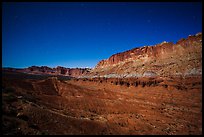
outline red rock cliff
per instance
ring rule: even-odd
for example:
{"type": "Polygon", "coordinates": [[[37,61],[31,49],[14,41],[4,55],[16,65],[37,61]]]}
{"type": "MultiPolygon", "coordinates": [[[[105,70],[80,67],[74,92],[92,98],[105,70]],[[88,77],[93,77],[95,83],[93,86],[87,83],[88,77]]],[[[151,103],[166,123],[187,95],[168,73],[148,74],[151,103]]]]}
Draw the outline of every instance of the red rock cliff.
{"type": "Polygon", "coordinates": [[[201,74],[202,46],[202,33],[198,33],[198,34],[191,36],[185,39],[181,39],[175,44],[171,42],[163,42],[154,46],[147,46],[136,48],[120,53],[114,54],[109,58],[105,60],[101,60],[91,72],[89,76],[103,76],[107,75],[112,74],[119,76],[123,76],[131,74],[142,76],[146,71],[150,72],[155,73],[159,75],[181,75],[179,74],[186,75],[192,71],[197,70],[194,72],[201,74]]]}
{"type": "Polygon", "coordinates": [[[23,70],[24,71],[29,73],[38,74],[46,74],[57,75],[61,75],[75,77],[81,76],[83,74],[88,73],[90,69],[86,68],[67,68],[59,66],[58,66],[55,68],[50,68],[46,66],[40,66],[42,67],[36,66],[32,66],[23,70]]]}

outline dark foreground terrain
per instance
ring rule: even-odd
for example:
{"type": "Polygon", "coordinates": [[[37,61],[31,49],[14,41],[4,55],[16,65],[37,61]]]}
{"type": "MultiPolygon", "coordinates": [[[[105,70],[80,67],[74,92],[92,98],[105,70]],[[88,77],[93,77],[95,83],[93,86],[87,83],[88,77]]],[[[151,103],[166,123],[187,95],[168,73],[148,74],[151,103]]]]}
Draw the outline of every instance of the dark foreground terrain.
{"type": "Polygon", "coordinates": [[[202,135],[202,88],[201,77],[171,78],[150,78],[116,79],[107,79],[103,78],[99,79],[74,79],[49,76],[34,76],[25,74],[10,72],[3,72],[2,83],[3,81],[2,92],[2,107],[3,111],[2,120],[2,131],[4,135],[14,134],[21,135],[35,134],[39,135],[74,134],[133,134],[137,135],[152,134],[173,135],[171,134],[186,135],[193,134],[198,135],[202,135]]]}

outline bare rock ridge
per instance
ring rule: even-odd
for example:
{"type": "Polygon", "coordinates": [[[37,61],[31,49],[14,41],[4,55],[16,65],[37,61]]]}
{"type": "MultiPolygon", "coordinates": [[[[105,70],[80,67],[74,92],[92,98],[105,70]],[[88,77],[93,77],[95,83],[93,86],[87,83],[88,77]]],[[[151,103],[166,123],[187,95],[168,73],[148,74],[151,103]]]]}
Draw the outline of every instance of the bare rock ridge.
{"type": "Polygon", "coordinates": [[[134,77],[143,77],[162,76],[166,77],[171,76],[181,76],[183,77],[188,76],[201,75],[202,73],[202,33],[198,33],[192,36],[190,35],[185,39],[181,39],[175,44],[171,42],[167,42],[165,41],[159,44],[152,46],[147,46],[136,48],[120,53],[115,54],[106,60],[102,60],[97,64],[95,68],[88,73],[82,75],[81,77],[85,78],[100,77],[104,77],[108,78],[113,77],[117,78],[134,77]]]}
{"type": "Polygon", "coordinates": [[[46,66],[33,66],[23,69],[8,68],[9,70],[26,73],[33,74],[39,74],[60,75],[73,77],[80,78],[95,78],[99,77],[110,78],[127,78],[150,77],[168,77],[172,76],[175,77],[198,76],[202,76],[202,33],[198,33],[192,36],[190,34],[187,39],[182,38],[175,44],[171,42],[167,42],[165,41],[159,44],[152,46],[145,46],[133,49],[123,52],[112,55],[109,59],[102,60],[97,64],[95,68],[92,69],[88,68],[67,68],[59,66],[55,68],[51,68],[46,66]]]}
{"type": "Polygon", "coordinates": [[[85,73],[88,73],[90,69],[88,68],[67,68],[59,66],[58,66],[55,68],[50,68],[46,66],[39,67],[35,66],[33,66],[26,69],[29,71],[35,72],[39,72],[39,71],[47,74],[60,75],[75,77],[77,77],[85,73]]]}
{"type": "Polygon", "coordinates": [[[87,73],[90,71],[90,68],[67,68],[59,66],[55,67],[57,68],[52,68],[45,66],[33,66],[26,68],[22,69],[8,68],[5,69],[8,70],[17,72],[21,72],[31,74],[41,74],[56,75],[60,75],[73,77],[77,77],[87,73]]]}

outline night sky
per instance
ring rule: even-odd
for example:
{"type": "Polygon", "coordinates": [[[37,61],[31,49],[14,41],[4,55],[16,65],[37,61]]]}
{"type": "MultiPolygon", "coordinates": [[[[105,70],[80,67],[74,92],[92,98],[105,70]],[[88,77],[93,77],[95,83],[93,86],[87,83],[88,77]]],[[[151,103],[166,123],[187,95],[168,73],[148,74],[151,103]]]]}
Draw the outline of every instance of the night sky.
{"type": "Polygon", "coordinates": [[[164,41],[176,43],[179,39],[188,37],[202,31],[202,3],[155,3],[143,3],[139,2],[125,3],[97,3],[69,3],[41,3],[23,3],[17,2],[19,3],[2,3],[2,63],[3,67],[10,67],[21,68],[28,67],[33,65],[54,67],[58,66],[71,67],[94,67],[98,61],[109,58],[113,54],[125,51],[137,47],[149,45],[154,45],[164,41]]]}

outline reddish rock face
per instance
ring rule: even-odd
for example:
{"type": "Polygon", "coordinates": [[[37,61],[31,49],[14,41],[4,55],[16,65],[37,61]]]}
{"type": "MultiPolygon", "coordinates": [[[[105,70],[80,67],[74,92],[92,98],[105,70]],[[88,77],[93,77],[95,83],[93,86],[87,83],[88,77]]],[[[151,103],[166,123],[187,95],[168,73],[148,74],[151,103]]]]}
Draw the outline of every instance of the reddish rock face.
{"type": "Polygon", "coordinates": [[[202,33],[197,34],[192,36],[188,36],[186,39],[182,38],[175,44],[171,42],[167,42],[165,41],[159,44],[152,46],[147,46],[136,48],[120,53],[115,54],[106,60],[102,60],[98,63],[94,69],[80,68],[67,68],[59,66],[55,68],[50,68],[46,66],[40,66],[42,67],[34,66],[20,70],[15,71],[30,73],[35,74],[43,74],[62,75],[74,77],[90,78],[95,77],[105,77],[109,78],[113,77],[118,77],[122,78],[126,77],[140,77],[149,76],[150,73],[146,73],[151,71],[151,75],[164,77],[173,76],[182,76],[182,77],[190,75],[202,75],[202,33]]]}
{"type": "Polygon", "coordinates": [[[110,74],[116,76],[114,75],[122,76],[130,74],[139,75],[143,75],[146,71],[150,71],[160,76],[179,75],[188,75],[188,73],[195,69],[200,74],[202,74],[201,70],[202,50],[202,33],[195,34],[197,35],[190,36],[186,39],[181,39],[175,44],[171,42],[163,42],[154,46],[146,46],[138,48],[134,48],[134,49],[112,55],[111,57],[105,60],[101,60],[91,72],[89,76],[101,76],[110,74]]]}
{"type": "Polygon", "coordinates": [[[153,46],[148,46],[140,48],[137,48],[124,52],[112,55],[111,57],[106,60],[104,60],[100,61],[97,65],[97,67],[100,67],[106,65],[112,65],[117,64],[131,58],[140,58],[137,56],[146,55],[149,57],[155,57],[153,58],[161,56],[161,54],[163,54],[173,52],[173,44],[172,42],[170,43],[163,43],[153,46]]]}
{"type": "Polygon", "coordinates": [[[42,67],[36,66],[33,66],[23,69],[18,70],[14,69],[11,70],[15,71],[28,73],[35,74],[46,74],[57,75],[61,75],[75,77],[81,76],[81,75],[89,72],[91,70],[88,68],[67,68],[59,66],[58,66],[55,68],[50,68],[46,66],[40,66],[42,67]]]}
{"type": "Polygon", "coordinates": [[[69,76],[76,77],[80,76],[85,73],[89,72],[89,70],[87,69],[77,68],[73,68],[71,69],[67,69],[67,73],[69,76]]]}

